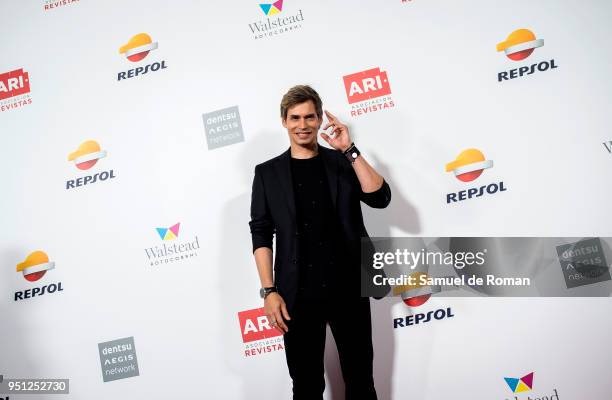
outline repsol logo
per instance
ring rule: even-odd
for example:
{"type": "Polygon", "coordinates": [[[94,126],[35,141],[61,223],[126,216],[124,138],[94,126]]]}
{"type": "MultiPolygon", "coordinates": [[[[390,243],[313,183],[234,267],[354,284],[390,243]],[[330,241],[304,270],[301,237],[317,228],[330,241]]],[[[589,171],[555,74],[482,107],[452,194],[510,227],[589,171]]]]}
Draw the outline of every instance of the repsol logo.
{"type": "Polygon", "coordinates": [[[555,63],[554,58],[549,61],[544,61],[537,63],[535,63],[530,66],[524,66],[517,68],[501,72],[498,73],[498,82],[513,79],[527,75],[531,75],[537,71],[542,72],[553,69],[555,69],[558,67],[555,63]]]}
{"type": "Polygon", "coordinates": [[[486,194],[494,194],[498,192],[502,192],[507,190],[505,186],[503,181],[497,183],[491,183],[487,185],[483,185],[479,187],[469,188],[469,189],[447,194],[446,196],[447,204],[452,202],[456,202],[461,201],[475,197],[480,197],[486,194]]]}
{"type": "Polygon", "coordinates": [[[66,181],[66,190],[78,187],[83,186],[88,184],[92,184],[99,181],[106,181],[104,180],[115,178],[114,170],[105,171],[91,175],[86,176],[71,180],[66,181]]]}
{"type": "Polygon", "coordinates": [[[135,77],[137,76],[146,74],[151,71],[154,72],[158,71],[162,69],[166,69],[165,59],[160,62],[154,62],[154,63],[132,69],[122,72],[118,72],[118,81],[135,77]]]}
{"type": "Polygon", "coordinates": [[[399,318],[395,318],[393,321],[394,329],[411,326],[422,323],[426,323],[432,321],[432,316],[434,320],[439,320],[447,318],[454,317],[454,315],[450,307],[444,309],[438,309],[434,311],[430,311],[426,313],[419,313],[417,314],[399,318]]]}
{"type": "Polygon", "coordinates": [[[15,292],[14,297],[14,301],[23,300],[35,297],[44,295],[48,293],[53,293],[63,291],[62,285],[61,281],[57,283],[54,283],[21,291],[15,292]]]}

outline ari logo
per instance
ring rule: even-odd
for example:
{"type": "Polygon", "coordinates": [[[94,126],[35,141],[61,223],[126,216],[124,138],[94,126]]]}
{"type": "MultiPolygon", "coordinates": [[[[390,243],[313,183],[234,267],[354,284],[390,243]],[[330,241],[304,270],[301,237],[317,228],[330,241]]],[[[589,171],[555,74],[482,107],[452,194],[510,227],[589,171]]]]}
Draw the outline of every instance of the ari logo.
{"type": "Polygon", "coordinates": [[[374,68],[372,69],[349,75],[343,77],[346,92],[349,104],[351,104],[391,94],[391,90],[386,71],[380,71],[380,68],[374,68]]]}
{"type": "Polygon", "coordinates": [[[177,238],[179,234],[179,229],[180,223],[177,223],[172,226],[168,228],[156,228],[157,231],[159,235],[162,240],[172,240],[177,238]]]}
{"type": "Polygon", "coordinates": [[[238,312],[239,323],[243,342],[245,345],[244,353],[245,357],[256,355],[284,349],[284,343],[281,331],[271,326],[264,312],[264,308],[259,308],[238,312]]]}
{"type": "Polygon", "coordinates": [[[29,73],[20,68],[19,69],[4,73],[0,73],[0,112],[8,111],[8,110],[31,104],[32,100],[29,95],[30,91],[30,86],[29,73]]]}
{"type": "Polygon", "coordinates": [[[158,48],[158,43],[152,41],[151,37],[146,33],[139,33],[131,38],[128,43],[120,47],[119,52],[125,55],[127,59],[133,62],[138,62],[145,58],[149,53],[149,52],[158,48]]]}
{"type": "MultiPolygon", "coordinates": [[[[471,148],[461,152],[455,160],[446,164],[446,172],[453,172],[456,178],[463,182],[470,182],[475,180],[482,174],[485,169],[490,169],[493,165],[493,161],[485,159],[484,155],[479,149],[471,148]]],[[[507,191],[503,181],[496,183],[492,183],[478,187],[474,187],[454,193],[448,193],[446,196],[447,203],[462,201],[474,197],[479,197],[485,194],[492,194],[498,192],[507,191]]]]}
{"type": "Polygon", "coordinates": [[[464,182],[469,182],[478,178],[484,170],[492,167],[494,162],[490,160],[486,160],[484,154],[477,149],[472,148],[462,151],[455,160],[446,165],[446,172],[453,171],[456,178],[464,182]]]}
{"type": "Polygon", "coordinates": [[[16,271],[18,272],[22,272],[25,279],[31,282],[37,281],[43,277],[48,270],[54,269],[56,263],[49,261],[47,254],[43,251],[38,250],[29,254],[23,262],[17,264],[16,271]]]}
{"type": "Polygon", "coordinates": [[[2,100],[24,94],[30,92],[29,76],[28,72],[25,72],[22,68],[2,74],[0,74],[0,100],[2,100]]]}
{"type": "Polygon", "coordinates": [[[271,4],[259,4],[260,7],[266,16],[271,16],[282,12],[283,0],[279,0],[271,4]]]}
{"type": "Polygon", "coordinates": [[[394,100],[390,97],[391,91],[390,84],[386,71],[381,71],[379,67],[344,76],[343,78],[345,90],[348,101],[351,106],[351,116],[357,116],[373,112],[379,111],[383,109],[394,107],[394,100]]]}
{"type": "Polygon", "coordinates": [[[79,145],[77,150],[69,154],[68,161],[73,161],[77,168],[83,170],[87,170],[91,168],[96,164],[98,160],[106,156],[106,151],[101,149],[100,145],[94,140],[88,140],[79,145]]]}
{"type": "Polygon", "coordinates": [[[527,58],[532,54],[535,48],[541,47],[545,44],[543,39],[537,39],[533,32],[527,29],[518,29],[511,33],[506,40],[497,44],[497,51],[503,51],[510,60],[519,61],[527,58]]]}
{"type": "Polygon", "coordinates": [[[517,393],[524,392],[532,390],[533,386],[533,382],[534,372],[532,372],[520,378],[512,378],[504,377],[504,379],[513,393],[517,393]]]}

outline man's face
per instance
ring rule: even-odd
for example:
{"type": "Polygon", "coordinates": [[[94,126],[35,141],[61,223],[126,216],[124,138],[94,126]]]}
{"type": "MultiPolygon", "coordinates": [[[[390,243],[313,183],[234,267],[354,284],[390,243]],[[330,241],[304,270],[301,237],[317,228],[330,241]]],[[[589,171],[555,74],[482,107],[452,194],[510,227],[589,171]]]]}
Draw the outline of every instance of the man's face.
{"type": "Polygon", "coordinates": [[[282,121],[283,126],[287,129],[291,143],[302,146],[307,146],[316,143],[317,139],[317,135],[322,122],[322,119],[318,117],[316,111],[314,103],[310,100],[309,101],[296,105],[288,109],[287,115],[286,119],[282,121]]]}

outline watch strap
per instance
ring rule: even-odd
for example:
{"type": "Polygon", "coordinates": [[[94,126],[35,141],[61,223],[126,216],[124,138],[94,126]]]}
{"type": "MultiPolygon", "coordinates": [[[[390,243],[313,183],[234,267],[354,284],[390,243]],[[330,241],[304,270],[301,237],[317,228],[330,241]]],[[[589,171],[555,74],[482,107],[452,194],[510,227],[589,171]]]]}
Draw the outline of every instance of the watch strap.
{"type": "Polygon", "coordinates": [[[344,156],[352,163],[354,163],[358,156],[361,154],[359,150],[355,145],[353,141],[348,149],[343,152],[344,156]]]}

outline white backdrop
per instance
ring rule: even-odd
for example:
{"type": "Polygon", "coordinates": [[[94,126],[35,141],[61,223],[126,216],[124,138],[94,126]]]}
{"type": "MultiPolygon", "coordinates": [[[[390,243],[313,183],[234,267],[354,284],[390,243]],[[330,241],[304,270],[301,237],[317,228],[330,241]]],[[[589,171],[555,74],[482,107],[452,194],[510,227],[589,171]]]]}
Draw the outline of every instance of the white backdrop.
{"type": "MultiPolygon", "coordinates": [[[[279,119],[279,100],[290,86],[310,83],[322,96],[325,107],[347,123],[363,155],[385,176],[393,191],[392,205],[383,210],[363,209],[371,236],[612,236],[609,200],[612,156],[602,144],[612,139],[609,127],[612,86],[609,76],[612,5],[605,1],[341,1],[286,1],[276,18],[303,13],[298,29],[255,40],[248,25],[266,18],[256,1],[79,1],[44,10],[45,0],[0,2],[0,74],[22,68],[29,73],[31,104],[0,112],[2,185],[0,247],[0,316],[0,373],[6,377],[70,378],[71,399],[113,399],[152,398],[216,399],[289,398],[290,383],[282,350],[246,357],[237,312],[262,307],[248,228],[251,183],[255,166],[289,147],[279,119]],[[474,184],[504,181],[508,191],[447,205],[446,193],[468,188],[443,167],[466,148],[478,148],[495,163],[474,184]],[[351,118],[342,77],[377,67],[387,72],[395,107],[351,118]],[[103,383],[97,343],[134,336],[140,375],[103,383]],[[202,114],[238,105],[245,141],[208,151],[202,114]],[[180,223],[179,243],[199,241],[196,257],[151,267],[144,249],[164,244],[154,228],[180,223]],[[546,43],[524,61],[511,61],[494,47],[519,27],[529,29],[546,43]],[[44,250],[56,265],[39,282],[27,282],[14,267],[35,250],[44,250]],[[84,140],[96,140],[107,153],[91,170],[81,171],[66,159],[84,140]],[[132,36],[145,31],[159,46],[140,62],[130,62],[118,51],[132,36]],[[557,68],[499,83],[496,73],[553,59],[557,68]],[[14,292],[61,281],[64,291],[14,302],[14,292]],[[113,169],[116,178],[66,190],[68,180],[113,169]],[[117,82],[117,73],[163,60],[167,68],[117,82]]],[[[520,397],[550,395],[556,388],[560,399],[597,399],[610,397],[612,306],[609,298],[497,299],[433,299],[414,311],[395,298],[373,303],[376,383],[380,399],[505,399],[514,396],[502,379],[535,372],[534,388],[520,397]],[[394,330],[392,318],[451,306],[455,317],[394,330]]],[[[335,353],[328,351],[328,398],[341,399],[342,383],[335,353]]]]}

